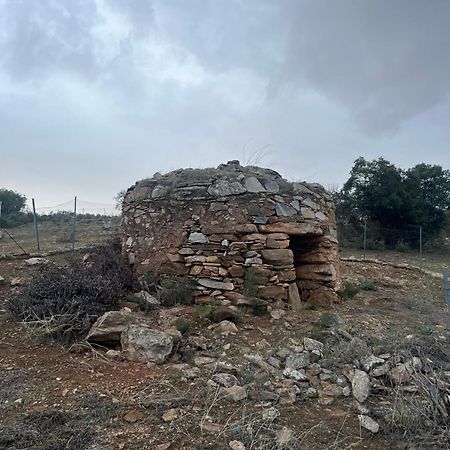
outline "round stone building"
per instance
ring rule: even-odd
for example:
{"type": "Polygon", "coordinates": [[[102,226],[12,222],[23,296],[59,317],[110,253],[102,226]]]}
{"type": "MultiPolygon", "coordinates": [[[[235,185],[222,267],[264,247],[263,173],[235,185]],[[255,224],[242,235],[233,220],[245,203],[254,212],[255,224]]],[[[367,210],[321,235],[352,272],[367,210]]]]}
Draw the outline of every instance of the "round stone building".
{"type": "Polygon", "coordinates": [[[123,203],[123,248],[138,275],[148,266],[157,273],[173,277],[187,277],[197,280],[196,303],[244,304],[249,301],[244,294],[248,293],[250,283],[253,294],[270,302],[287,302],[297,311],[307,302],[330,306],[337,298],[336,292],[340,287],[339,264],[334,205],[329,195],[320,185],[303,182],[288,182],[273,170],[250,166],[241,166],[238,161],[231,161],[214,169],[180,169],[164,175],[157,173],[152,178],[139,181],[127,191],[123,203]]]}

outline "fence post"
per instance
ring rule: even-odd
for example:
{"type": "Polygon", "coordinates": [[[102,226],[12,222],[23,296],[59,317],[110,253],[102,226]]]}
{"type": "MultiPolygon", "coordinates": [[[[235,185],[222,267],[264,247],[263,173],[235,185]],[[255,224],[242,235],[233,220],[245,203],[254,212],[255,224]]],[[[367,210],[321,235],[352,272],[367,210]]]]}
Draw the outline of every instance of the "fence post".
{"type": "Polygon", "coordinates": [[[74,252],[75,247],[75,243],[76,227],[76,223],[77,205],[77,198],[75,195],[74,201],[74,205],[73,222],[72,236],[73,240],[72,245],[72,249],[74,252]]]}
{"type": "Polygon", "coordinates": [[[363,242],[364,254],[364,258],[363,256],[364,262],[366,259],[366,253],[367,235],[367,219],[364,219],[364,227],[363,242]]]}
{"type": "Polygon", "coordinates": [[[40,251],[40,246],[39,235],[37,219],[35,205],[35,201],[33,197],[32,201],[33,217],[35,234],[37,246],[37,250],[40,251]]]}
{"type": "Polygon", "coordinates": [[[423,250],[423,242],[422,231],[422,227],[420,227],[419,232],[419,244],[420,256],[422,256],[423,250]]]}
{"type": "Polygon", "coordinates": [[[444,290],[447,306],[449,312],[450,314],[450,290],[449,275],[448,271],[445,271],[443,274],[443,278],[444,290]]]}

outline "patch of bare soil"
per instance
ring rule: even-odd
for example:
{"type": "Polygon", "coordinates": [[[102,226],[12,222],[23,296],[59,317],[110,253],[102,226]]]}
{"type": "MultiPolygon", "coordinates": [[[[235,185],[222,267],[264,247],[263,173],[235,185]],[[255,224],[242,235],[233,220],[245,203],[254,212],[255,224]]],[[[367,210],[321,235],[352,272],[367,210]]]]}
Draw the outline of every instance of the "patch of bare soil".
{"type": "MultiPolygon", "coordinates": [[[[409,270],[359,263],[343,263],[344,278],[369,289],[337,305],[333,314],[325,310],[306,309],[298,316],[289,311],[264,317],[245,315],[237,325],[238,333],[219,334],[197,319],[195,307],[176,307],[153,314],[149,319],[161,328],[174,323],[180,316],[191,323],[170,362],[159,366],[107,358],[104,349],[78,346],[68,349],[53,345],[38,345],[29,340],[22,326],[0,317],[0,449],[230,449],[326,449],[447,448],[445,430],[439,440],[423,442],[396,425],[400,419],[389,416],[400,397],[414,403],[417,393],[404,393],[402,387],[414,385],[414,380],[429,379],[438,366],[443,373],[450,371],[450,323],[439,281],[409,270]],[[366,351],[385,358],[390,364],[407,363],[398,355],[407,354],[420,359],[423,366],[408,384],[394,387],[383,381],[373,385],[369,397],[360,403],[344,388],[352,384],[340,374],[348,367],[354,368],[359,351],[366,351]],[[299,381],[282,375],[286,354],[295,356],[301,349],[306,335],[324,343],[323,352],[315,363],[311,362],[306,371],[307,380],[299,381]],[[362,427],[358,415],[371,416],[381,429],[375,434],[362,427]],[[231,394],[222,387],[233,377],[245,393],[238,389],[231,394]],[[334,385],[342,388],[337,394],[334,385]]],[[[26,277],[31,269],[24,269],[21,262],[2,261],[0,265],[0,274],[9,280],[13,276],[26,277]]],[[[0,287],[0,307],[11,287],[7,283],[0,287]]]]}

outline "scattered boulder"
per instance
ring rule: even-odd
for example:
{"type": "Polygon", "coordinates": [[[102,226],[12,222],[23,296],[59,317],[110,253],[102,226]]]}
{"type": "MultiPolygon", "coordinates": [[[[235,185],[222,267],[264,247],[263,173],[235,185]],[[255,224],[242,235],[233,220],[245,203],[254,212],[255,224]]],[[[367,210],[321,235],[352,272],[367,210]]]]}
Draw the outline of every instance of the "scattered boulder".
{"type": "Polygon", "coordinates": [[[366,415],[358,415],[360,426],[375,434],[376,433],[378,433],[379,429],[379,424],[374,420],[370,417],[366,415]]]}
{"type": "Polygon", "coordinates": [[[361,403],[365,401],[368,397],[370,393],[370,388],[371,386],[370,379],[366,372],[356,369],[354,373],[353,377],[351,381],[353,395],[356,400],[361,403]]]}
{"type": "Polygon", "coordinates": [[[304,340],[304,346],[305,350],[309,351],[313,351],[316,350],[320,352],[324,351],[323,350],[324,345],[322,342],[315,340],[311,338],[305,337],[304,340]]]}
{"type": "Polygon", "coordinates": [[[161,363],[165,361],[172,351],[173,345],[173,337],[159,330],[152,329],[144,325],[131,324],[122,332],[120,341],[121,341],[123,356],[132,361],[144,362],[161,363]]]}
{"type": "Polygon", "coordinates": [[[361,360],[361,364],[363,368],[366,372],[368,372],[373,368],[382,364],[385,363],[385,360],[376,356],[372,355],[369,356],[361,360]]]}
{"type": "Polygon", "coordinates": [[[239,385],[239,382],[237,378],[233,375],[229,373],[217,373],[212,376],[212,380],[219,385],[227,388],[231,387],[235,385],[239,385]]]}
{"type": "Polygon", "coordinates": [[[161,305],[159,300],[148,292],[144,290],[142,290],[137,293],[133,295],[142,300],[147,310],[155,309],[159,308],[161,305]]]}
{"type": "Polygon", "coordinates": [[[50,261],[48,259],[40,257],[33,257],[26,260],[25,259],[25,263],[29,266],[32,266],[46,264],[50,263],[50,261]]]}
{"type": "Polygon", "coordinates": [[[119,343],[121,334],[130,324],[138,323],[136,316],[132,314],[128,308],[124,308],[119,311],[108,311],[98,318],[91,328],[86,338],[89,342],[115,343],[119,343]]]}
{"type": "Polygon", "coordinates": [[[301,352],[303,353],[291,355],[287,357],[285,363],[285,367],[288,369],[292,369],[296,370],[304,368],[310,365],[310,356],[308,352],[301,352]]]}
{"type": "Polygon", "coordinates": [[[231,400],[235,402],[241,401],[247,398],[247,391],[245,387],[237,386],[239,385],[235,385],[227,388],[223,388],[223,392],[225,396],[226,399],[231,400]]]}
{"type": "Polygon", "coordinates": [[[285,377],[293,379],[297,381],[308,381],[306,374],[301,371],[296,370],[291,368],[285,368],[283,372],[283,374],[285,377]]]}
{"type": "Polygon", "coordinates": [[[131,423],[135,423],[144,419],[146,415],[145,414],[142,410],[134,409],[129,411],[125,414],[123,418],[126,422],[131,423]]]}

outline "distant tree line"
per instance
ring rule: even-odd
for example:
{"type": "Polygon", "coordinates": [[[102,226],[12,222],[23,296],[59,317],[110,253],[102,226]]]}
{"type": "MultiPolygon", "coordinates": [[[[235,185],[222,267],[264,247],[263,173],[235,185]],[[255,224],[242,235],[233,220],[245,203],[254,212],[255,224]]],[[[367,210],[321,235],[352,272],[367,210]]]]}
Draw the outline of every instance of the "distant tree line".
{"type": "MultiPolygon", "coordinates": [[[[0,227],[5,228],[11,228],[33,222],[33,214],[27,210],[26,203],[26,197],[22,194],[4,188],[0,188],[0,200],[1,204],[0,227]]],[[[58,212],[38,215],[40,222],[51,221],[56,223],[67,222],[71,221],[73,217],[73,213],[68,211],[60,211],[58,212]]],[[[103,216],[99,214],[95,214],[83,213],[76,216],[81,219],[93,219],[101,217],[103,216]]]]}
{"type": "Polygon", "coordinates": [[[335,200],[339,235],[344,244],[360,243],[365,223],[367,224],[369,246],[393,248],[400,246],[418,247],[419,231],[421,227],[426,244],[434,243],[448,225],[450,205],[450,172],[437,165],[419,164],[407,170],[402,169],[382,158],[370,161],[360,157],[355,161],[349,177],[342,189],[332,193],[335,200]]]}

